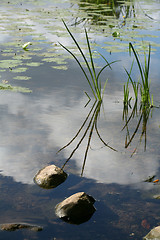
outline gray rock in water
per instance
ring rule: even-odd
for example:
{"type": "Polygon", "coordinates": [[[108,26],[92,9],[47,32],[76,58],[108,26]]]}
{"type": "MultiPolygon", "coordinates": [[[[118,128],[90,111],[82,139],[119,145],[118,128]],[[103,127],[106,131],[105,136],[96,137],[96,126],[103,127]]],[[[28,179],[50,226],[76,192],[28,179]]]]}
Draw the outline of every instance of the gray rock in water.
{"type": "Polygon", "coordinates": [[[33,231],[42,231],[43,228],[39,226],[27,224],[25,223],[8,223],[4,224],[1,224],[0,227],[1,230],[10,231],[14,231],[20,229],[29,229],[33,231]]]}
{"type": "Polygon", "coordinates": [[[160,240],[160,226],[158,226],[154,228],[142,239],[145,240],[160,240]]]}
{"type": "Polygon", "coordinates": [[[93,197],[90,196],[83,192],[79,192],[69,197],[57,205],[56,204],[55,211],[56,215],[63,220],[69,223],[74,224],[80,224],[89,220],[95,211],[96,210],[94,206],[93,205],[95,201],[93,197]]]}
{"type": "Polygon", "coordinates": [[[65,181],[67,177],[67,174],[60,168],[54,165],[50,165],[40,170],[39,171],[34,178],[34,182],[41,187],[47,189],[55,188],[56,187],[65,181]]]}

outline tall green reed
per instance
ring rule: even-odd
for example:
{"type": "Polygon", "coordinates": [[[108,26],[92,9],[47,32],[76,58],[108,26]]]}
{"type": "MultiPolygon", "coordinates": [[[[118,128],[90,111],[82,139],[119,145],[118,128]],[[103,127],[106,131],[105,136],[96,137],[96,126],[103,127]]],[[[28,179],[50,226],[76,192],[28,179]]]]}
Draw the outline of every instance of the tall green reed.
{"type": "Polygon", "coordinates": [[[148,54],[148,58],[146,53],[144,50],[144,64],[141,62],[138,51],[137,52],[132,44],[133,43],[129,43],[129,53],[133,52],[135,59],[136,63],[137,63],[140,75],[140,79],[138,81],[134,81],[131,76],[134,60],[133,60],[131,68],[129,73],[125,68],[125,70],[128,76],[128,80],[126,84],[124,86],[124,103],[127,104],[127,98],[129,98],[129,90],[128,86],[129,82],[131,83],[134,93],[134,97],[137,102],[138,100],[138,94],[140,91],[141,102],[141,106],[146,107],[153,105],[153,96],[150,95],[150,86],[149,77],[150,61],[151,49],[151,45],[149,44],[148,54]]]}
{"type": "Polygon", "coordinates": [[[128,76],[128,80],[124,86],[124,100],[123,119],[125,120],[125,124],[122,130],[126,129],[127,130],[125,142],[125,148],[126,148],[130,145],[139,129],[142,122],[142,128],[140,138],[135,149],[133,150],[131,157],[136,152],[139,145],[142,141],[143,135],[144,137],[144,150],[146,150],[147,134],[147,124],[151,111],[152,106],[153,108],[153,96],[151,96],[150,91],[149,73],[150,67],[151,46],[149,44],[148,53],[148,57],[145,51],[144,54],[144,62],[142,65],[138,51],[137,52],[132,44],[133,43],[129,43],[129,53],[133,52],[134,56],[134,60],[133,60],[129,73],[125,68],[125,70],[128,76]],[[137,64],[140,77],[138,81],[134,81],[131,75],[134,62],[135,61],[137,64]],[[138,122],[134,131],[130,136],[129,126],[129,123],[131,120],[135,115],[139,118],[138,122]],[[130,94],[129,83],[132,88],[134,95],[133,97],[130,97],[130,94]],[[133,108],[130,103],[131,99],[134,100],[134,103],[133,108]],[[128,107],[132,109],[130,114],[128,117],[128,107]],[[138,105],[139,107],[139,111],[137,111],[138,105]],[[139,99],[140,96],[140,101],[139,99]]]}
{"type": "Polygon", "coordinates": [[[89,62],[88,59],[86,57],[79,44],[73,35],[64,21],[65,20],[62,20],[64,25],[66,29],[76,46],[80,53],[82,58],[84,61],[86,68],[87,66],[88,72],[86,70],[83,66],[80,61],[75,54],[61,43],[59,43],[65,50],[71,54],[78,64],[85,76],[86,80],[87,80],[95,99],[95,100],[102,101],[104,92],[107,83],[107,79],[102,89],[100,77],[101,74],[106,67],[109,67],[111,70],[111,64],[117,61],[114,61],[110,63],[107,60],[103,55],[99,53],[106,63],[100,70],[97,74],[95,64],[93,60],[93,53],[91,49],[90,43],[87,31],[85,28],[85,34],[87,45],[89,56],[89,62]]]}
{"type": "Polygon", "coordinates": [[[130,102],[132,98],[131,96],[130,98],[129,86],[130,80],[132,83],[132,80],[130,76],[132,71],[134,61],[133,60],[129,74],[128,72],[125,68],[125,72],[126,71],[128,75],[128,79],[126,84],[124,84],[124,90],[123,88],[124,94],[124,99],[123,101],[124,105],[124,109],[127,109],[128,111],[128,106],[131,108],[130,102]]]}

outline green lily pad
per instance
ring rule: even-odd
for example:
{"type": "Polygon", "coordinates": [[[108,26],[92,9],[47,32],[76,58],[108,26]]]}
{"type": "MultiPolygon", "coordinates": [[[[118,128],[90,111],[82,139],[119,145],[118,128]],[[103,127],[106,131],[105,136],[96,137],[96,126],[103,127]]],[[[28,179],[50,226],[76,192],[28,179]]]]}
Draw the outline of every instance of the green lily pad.
{"type": "Polygon", "coordinates": [[[23,64],[24,63],[20,60],[15,60],[11,59],[13,60],[1,60],[0,63],[0,68],[13,68],[23,64]]]}
{"type": "Polygon", "coordinates": [[[6,84],[0,84],[0,90],[8,90],[18,92],[26,92],[27,93],[32,92],[30,89],[17,86],[14,86],[6,84]]]}
{"type": "Polygon", "coordinates": [[[52,68],[62,70],[67,70],[69,68],[65,65],[60,65],[58,66],[52,66],[52,68]]]}
{"type": "Polygon", "coordinates": [[[27,80],[31,79],[31,77],[25,76],[15,76],[17,77],[13,77],[13,79],[18,80],[27,80]]]}
{"type": "Polygon", "coordinates": [[[12,69],[12,72],[19,73],[24,72],[28,69],[26,68],[22,67],[24,68],[20,68],[12,69]]]}
{"type": "Polygon", "coordinates": [[[43,64],[44,63],[36,62],[29,62],[31,63],[27,63],[26,65],[32,67],[37,67],[43,64]]]}

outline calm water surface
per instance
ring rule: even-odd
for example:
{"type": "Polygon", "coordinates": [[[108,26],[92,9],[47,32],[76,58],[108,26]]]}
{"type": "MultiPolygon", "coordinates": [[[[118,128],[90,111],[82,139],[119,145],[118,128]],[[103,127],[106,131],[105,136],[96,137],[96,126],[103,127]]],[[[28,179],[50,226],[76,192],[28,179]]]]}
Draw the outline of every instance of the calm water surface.
{"type": "MultiPolygon", "coordinates": [[[[123,86],[127,79],[124,67],[129,70],[133,59],[128,55],[128,43],[131,38],[139,50],[142,40],[152,42],[153,53],[151,57],[151,66],[150,70],[151,88],[156,106],[160,105],[159,91],[160,87],[159,48],[159,34],[160,8],[159,1],[134,2],[126,5],[115,2],[115,7],[111,6],[107,0],[106,5],[112,9],[111,13],[102,14],[104,18],[112,18],[112,23],[117,25],[107,33],[102,17],[95,15],[94,1],[90,4],[78,2],[45,1],[30,1],[11,3],[3,0],[0,12],[3,20],[1,24],[0,49],[1,82],[29,89],[33,92],[0,91],[0,184],[1,191],[0,202],[0,224],[16,222],[33,224],[42,226],[43,230],[39,232],[27,230],[19,230],[12,232],[0,231],[0,239],[32,240],[37,239],[55,240],[84,239],[116,240],[141,239],[155,226],[160,224],[159,200],[153,197],[160,194],[160,185],[144,181],[155,175],[155,179],[160,178],[160,153],[159,149],[160,129],[160,112],[158,108],[152,108],[146,127],[146,150],[144,135],[141,142],[140,137],[143,130],[144,121],[140,126],[131,144],[125,149],[126,129],[122,130],[125,123],[123,119],[123,86]],[[82,134],[69,146],[57,155],[57,151],[71,140],[78,131],[94,103],[94,99],[85,107],[88,99],[84,92],[91,93],[87,83],[75,62],[67,58],[63,50],[56,45],[60,41],[65,45],[74,47],[61,25],[60,17],[63,17],[63,7],[65,11],[65,18],[70,20],[69,9],[71,10],[73,17],[68,23],[73,29],[83,44],[84,36],[78,28],[86,24],[89,31],[93,48],[104,54],[108,61],[121,60],[113,65],[112,70],[107,69],[102,78],[102,83],[108,78],[103,104],[98,121],[98,129],[102,137],[109,145],[118,151],[114,151],[104,146],[94,130],[82,178],[81,175],[88,135],[64,168],[69,175],[66,181],[55,189],[49,190],[42,189],[33,183],[33,179],[38,170],[49,164],[53,164],[62,167],[82,136],[82,134]],[[79,191],[84,191],[95,198],[96,211],[90,220],[80,225],[67,224],[56,217],[54,211],[55,206],[62,200],[79,191]],[[111,36],[113,31],[120,31],[122,39],[115,39],[111,36]],[[22,44],[28,41],[32,42],[28,51],[23,51],[22,44]],[[56,8],[57,16],[50,16],[48,12],[56,8]],[[1,60],[19,60],[21,61],[8,63],[1,60]],[[127,31],[132,33],[136,30],[137,36],[130,36],[127,31]],[[124,14],[127,14],[126,23],[122,23],[124,14]],[[142,24],[146,20],[149,24],[148,29],[142,24]],[[133,23],[138,27],[134,29],[129,29],[133,23]],[[66,70],[54,68],[63,65],[66,70]],[[17,19],[14,26],[10,24],[13,20],[17,19]],[[29,78],[22,78],[16,79],[17,75],[29,78]],[[30,28],[22,33],[20,29],[30,28]],[[50,30],[52,25],[59,28],[50,30]],[[119,46],[119,52],[113,45],[119,46]],[[74,16],[79,13],[77,20],[74,16]],[[136,14],[134,19],[133,8],[136,14]],[[40,15],[42,20],[37,20],[40,15]],[[28,64],[35,62],[32,66],[28,64]]],[[[129,132],[133,135],[139,119],[139,115],[130,121],[129,132]]],[[[138,73],[135,66],[133,75],[138,79],[138,73]]],[[[98,65],[102,66],[103,62],[99,59],[95,59],[98,65]]]]}

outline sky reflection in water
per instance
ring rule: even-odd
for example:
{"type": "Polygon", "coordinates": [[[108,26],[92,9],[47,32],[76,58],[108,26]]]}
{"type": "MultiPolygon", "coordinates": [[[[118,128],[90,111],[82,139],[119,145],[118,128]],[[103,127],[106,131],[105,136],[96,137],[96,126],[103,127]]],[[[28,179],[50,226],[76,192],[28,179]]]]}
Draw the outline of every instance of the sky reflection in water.
{"type": "MultiPolygon", "coordinates": [[[[66,182],[49,191],[45,191],[34,184],[33,179],[37,171],[48,164],[55,164],[61,168],[78,142],[80,138],[75,139],[72,145],[57,154],[55,153],[73,138],[85,119],[93,104],[93,98],[86,108],[83,108],[88,100],[83,91],[91,93],[82,73],[74,61],[70,60],[65,63],[68,68],[67,72],[51,68],[58,63],[44,61],[40,67],[29,67],[25,74],[31,78],[27,81],[16,80],[12,78],[18,74],[8,69],[0,74],[2,80],[7,80],[10,84],[30,88],[33,93],[27,93],[0,91],[0,130],[1,134],[0,141],[0,163],[1,185],[1,223],[18,221],[42,224],[44,229],[40,234],[20,231],[15,233],[1,232],[1,237],[8,240],[10,235],[12,239],[50,239],[55,237],[59,239],[100,239],[131,239],[131,234],[135,233],[133,239],[146,234],[149,230],[142,226],[141,221],[147,219],[151,227],[158,224],[159,219],[158,204],[157,199],[152,199],[154,194],[159,194],[159,184],[144,182],[149,176],[156,175],[156,178],[160,178],[159,163],[159,147],[160,124],[159,109],[152,109],[147,125],[147,149],[144,153],[144,140],[139,144],[142,125],[138,131],[131,145],[125,150],[126,130],[121,131],[125,123],[122,119],[123,111],[123,84],[128,80],[124,68],[125,66],[129,72],[132,61],[128,53],[128,42],[130,38],[139,47],[148,33],[152,35],[146,39],[157,44],[155,53],[151,57],[151,67],[150,72],[151,88],[156,106],[160,104],[159,93],[160,84],[159,79],[160,72],[159,63],[159,33],[157,29],[159,25],[159,12],[156,1],[151,5],[147,2],[147,13],[157,21],[150,21],[148,17],[144,25],[150,22],[149,29],[127,30],[127,28],[134,24],[141,27],[145,14],[136,6],[137,16],[133,19],[127,18],[126,25],[122,26],[121,39],[113,39],[112,34],[112,29],[98,28],[89,21],[87,26],[93,47],[105,56],[110,61],[123,60],[113,65],[112,70],[107,69],[103,75],[102,82],[108,78],[103,104],[98,122],[98,129],[103,139],[119,152],[115,152],[104,146],[94,130],[83,174],[84,178],[80,178],[87,141],[87,137],[64,168],[69,175],[66,182]],[[54,215],[54,208],[56,204],[77,191],[85,191],[96,199],[96,206],[97,210],[91,220],[77,227],[62,222],[54,215]],[[121,53],[112,51],[114,44],[121,48],[121,53]],[[156,7],[157,11],[153,13],[149,11],[148,4],[152,7],[156,7]],[[138,38],[129,35],[135,31],[139,32],[138,38]],[[136,153],[130,157],[136,146],[136,153]],[[98,41],[98,46],[93,45],[98,41]]],[[[15,14],[14,4],[10,6],[10,15],[11,19],[17,18],[17,27],[22,23],[22,28],[28,25],[36,36],[31,37],[32,33],[25,32],[22,36],[19,29],[16,33],[12,28],[7,36],[3,30],[0,39],[2,54],[1,59],[7,59],[14,58],[16,53],[31,57],[27,60],[22,61],[26,68],[26,63],[39,62],[45,57],[46,51],[60,53],[56,44],[59,41],[66,46],[72,46],[71,38],[64,34],[64,29],[52,29],[58,24],[62,27],[61,20],[50,15],[46,24],[46,11],[52,2],[59,8],[63,5],[64,1],[60,4],[48,0],[48,5],[39,5],[40,12],[36,13],[37,6],[22,4],[18,11],[19,15],[15,14]],[[21,46],[25,41],[32,41],[33,45],[29,46],[29,52],[24,52],[21,46]],[[6,46],[2,43],[18,41],[19,45],[6,46]],[[40,13],[42,14],[42,22],[38,22],[40,13]],[[33,50],[40,45],[40,51],[33,50]],[[46,25],[52,27],[47,29],[46,25]],[[62,30],[63,36],[59,34],[62,30]],[[42,39],[38,39],[39,35],[42,39]]],[[[82,26],[85,21],[75,27],[70,25],[75,22],[74,17],[77,13],[74,8],[78,9],[78,3],[72,7],[73,19],[67,22],[75,34],[76,38],[83,42],[84,34],[82,26]]],[[[130,123],[129,128],[132,134],[139,119],[135,118],[130,123]]],[[[1,17],[5,19],[8,8],[3,6],[0,11],[1,17]]],[[[119,25],[124,20],[121,12],[120,19],[115,19],[119,25]]],[[[138,76],[135,67],[134,71],[136,80],[138,76]]],[[[60,57],[66,56],[62,49],[60,57]]],[[[63,12],[58,11],[59,18],[63,12]]]]}
{"type": "MultiPolygon", "coordinates": [[[[56,155],[57,150],[67,143],[72,138],[83,122],[88,112],[91,105],[84,109],[85,104],[87,99],[82,92],[87,87],[85,82],[83,87],[81,72],[72,66],[68,72],[63,74],[59,77],[59,72],[52,70],[46,67],[46,71],[47,75],[42,77],[37,68],[32,77],[32,83],[27,83],[33,90],[33,94],[26,94],[7,92],[1,92],[0,99],[1,117],[0,121],[1,135],[0,168],[4,176],[12,176],[15,180],[25,183],[33,184],[33,178],[36,172],[42,167],[48,163],[55,162],[59,165],[59,160],[61,159],[60,164],[68,158],[72,149],[71,147],[66,148],[60,155],[56,155]],[[54,78],[53,83],[51,79],[54,74],[54,78]],[[75,75],[75,70],[80,76],[75,75]],[[36,83],[39,86],[35,87],[36,83]]],[[[118,150],[118,153],[104,147],[103,148],[101,143],[94,133],[93,137],[92,148],[89,152],[83,176],[94,179],[99,182],[107,183],[130,184],[139,188],[144,187],[142,181],[148,177],[156,174],[158,170],[159,162],[158,150],[155,148],[158,141],[159,133],[158,110],[154,110],[153,118],[149,122],[147,152],[143,153],[143,143],[141,144],[139,152],[132,159],[130,156],[136,144],[127,150],[124,149],[125,132],[121,132],[123,125],[122,119],[123,103],[123,91],[122,93],[124,79],[123,66],[130,67],[130,61],[128,61],[128,55],[122,54],[117,57],[124,60],[118,64],[119,68],[113,66],[113,70],[109,74],[109,81],[104,99],[104,103],[105,115],[101,110],[101,117],[99,123],[99,129],[105,141],[118,150]]],[[[46,32],[42,25],[34,22],[34,30],[45,35],[49,41],[56,41],[61,40],[64,45],[70,45],[70,39],[64,37],[55,39],[53,35],[46,32]]],[[[77,167],[76,172],[80,173],[82,167],[84,151],[86,145],[85,141],[72,158],[77,167]]],[[[154,77],[154,84],[158,84],[159,70],[154,71],[155,67],[157,69],[158,54],[155,53],[152,58],[153,67],[151,67],[151,73],[154,77]],[[158,72],[157,76],[154,72],[158,72]]],[[[26,18],[26,23],[32,25],[34,21],[26,18]]],[[[107,55],[113,62],[115,54],[107,55]]],[[[98,36],[99,42],[103,42],[105,38],[98,36]]],[[[5,35],[3,35],[0,41],[6,41],[5,35]]],[[[152,90],[156,93],[157,85],[155,85],[152,90]]],[[[4,73],[7,80],[11,77],[4,73]]],[[[72,159],[67,166],[72,165],[72,159]]],[[[66,171],[71,171],[68,166],[66,171]]]]}
{"type": "MultiPolygon", "coordinates": [[[[57,92],[53,90],[51,94],[45,95],[40,98],[36,98],[26,94],[6,92],[2,92],[0,96],[1,116],[0,124],[1,128],[1,156],[0,169],[2,169],[2,174],[6,176],[13,176],[14,179],[23,183],[33,183],[33,177],[37,170],[49,162],[54,161],[59,165],[58,158],[67,159],[73,149],[72,145],[64,150],[60,155],[56,155],[57,150],[70,141],[80,127],[89,112],[91,104],[85,109],[86,96],[82,95],[76,99],[76,92],[72,95],[68,95],[68,91],[62,90],[57,92]]],[[[92,138],[91,147],[89,151],[84,173],[84,177],[92,178],[99,182],[107,183],[130,184],[136,184],[136,187],[141,187],[141,182],[149,176],[156,174],[159,164],[158,152],[152,145],[152,141],[157,142],[158,136],[152,137],[153,133],[157,132],[159,122],[156,120],[158,112],[154,111],[154,118],[149,121],[147,151],[143,153],[143,142],[138,152],[134,157],[130,158],[132,152],[137,143],[135,141],[128,150],[124,149],[125,134],[121,131],[123,124],[121,120],[123,107],[122,102],[122,91],[113,91],[114,95],[108,94],[106,89],[104,104],[105,115],[102,110],[99,122],[99,130],[104,140],[119,151],[115,152],[103,146],[95,133],[92,138]],[[119,103],[115,102],[118,98],[119,103]]],[[[73,156],[73,159],[77,166],[80,175],[82,166],[85,148],[86,148],[86,140],[73,156]]],[[[69,169],[72,160],[68,163],[67,171],[71,171],[69,169]]],[[[78,92],[82,89],[78,88],[78,92]]]]}

